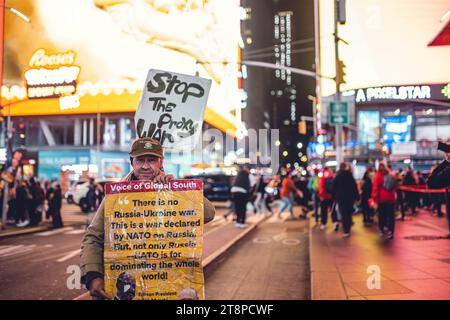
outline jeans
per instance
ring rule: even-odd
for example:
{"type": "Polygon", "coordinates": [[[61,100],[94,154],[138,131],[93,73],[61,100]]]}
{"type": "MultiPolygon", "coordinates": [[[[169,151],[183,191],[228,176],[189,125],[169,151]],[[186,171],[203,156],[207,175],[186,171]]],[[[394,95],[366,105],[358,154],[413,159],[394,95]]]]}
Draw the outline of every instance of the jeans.
{"type": "Polygon", "coordinates": [[[254,203],[258,213],[262,213],[266,210],[264,209],[265,205],[265,196],[262,192],[258,192],[256,195],[256,199],[254,203]]]}
{"type": "Polygon", "coordinates": [[[317,223],[319,220],[319,213],[320,203],[319,196],[317,192],[314,192],[312,196],[313,200],[314,214],[315,222],[317,223]]]}
{"type": "Polygon", "coordinates": [[[373,210],[369,205],[367,200],[363,200],[361,204],[361,211],[362,209],[364,219],[362,220],[365,222],[371,222],[373,214],[373,210]]]}
{"type": "Polygon", "coordinates": [[[287,207],[291,215],[293,215],[293,198],[292,194],[288,197],[281,197],[282,204],[281,205],[279,209],[279,213],[282,213],[287,207]]]}
{"type": "Polygon", "coordinates": [[[380,232],[384,232],[384,227],[387,227],[390,232],[394,234],[395,222],[395,204],[393,203],[380,203],[378,208],[379,218],[379,230],[380,232]]]}
{"type": "MultiPolygon", "coordinates": [[[[322,225],[326,225],[327,224],[328,216],[328,209],[331,209],[333,206],[333,200],[323,200],[320,205],[321,209],[321,223],[322,225]]],[[[333,222],[338,222],[336,209],[333,209],[332,212],[331,217],[333,222]]]]}

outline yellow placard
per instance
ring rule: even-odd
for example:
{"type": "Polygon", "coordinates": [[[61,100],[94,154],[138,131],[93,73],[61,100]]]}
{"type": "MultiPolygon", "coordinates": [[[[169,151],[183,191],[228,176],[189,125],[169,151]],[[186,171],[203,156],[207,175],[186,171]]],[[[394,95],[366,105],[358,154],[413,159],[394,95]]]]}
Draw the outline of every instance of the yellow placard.
{"type": "Polygon", "coordinates": [[[132,181],[106,184],[104,257],[105,267],[105,291],[117,300],[168,299],[173,300],[182,299],[193,300],[204,299],[204,279],[201,261],[203,241],[203,188],[201,180],[181,180],[173,180],[167,184],[159,184],[148,181],[132,181]]]}

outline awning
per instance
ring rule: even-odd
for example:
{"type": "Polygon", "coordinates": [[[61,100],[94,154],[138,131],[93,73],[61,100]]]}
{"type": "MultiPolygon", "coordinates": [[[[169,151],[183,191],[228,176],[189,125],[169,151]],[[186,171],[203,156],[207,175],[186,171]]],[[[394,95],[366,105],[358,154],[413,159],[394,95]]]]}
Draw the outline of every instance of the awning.
{"type": "Polygon", "coordinates": [[[450,45],[450,20],[439,33],[428,45],[429,46],[439,46],[450,45]]]}
{"type": "MultiPolygon", "coordinates": [[[[141,95],[140,91],[131,92],[126,91],[120,94],[114,93],[105,94],[99,93],[94,95],[88,94],[81,95],[79,98],[79,106],[75,108],[61,109],[59,98],[35,99],[19,99],[15,98],[8,100],[2,97],[2,116],[40,116],[63,115],[119,113],[135,113],[141,95]]],[[[232,115],[224,115],[207,105],[205,112],[205,121],[216,128],[235,137],[237,128],[236,121],[232,115]]]]}

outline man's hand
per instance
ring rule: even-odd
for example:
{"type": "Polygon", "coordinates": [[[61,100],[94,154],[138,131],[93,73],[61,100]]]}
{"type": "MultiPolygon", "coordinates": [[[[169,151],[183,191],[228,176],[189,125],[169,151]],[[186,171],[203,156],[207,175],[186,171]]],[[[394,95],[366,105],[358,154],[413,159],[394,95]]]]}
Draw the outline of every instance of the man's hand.
{"type": "Polygon", "coordinates": [[[165,173],[161,171],[154,179],[153,181],[157,183],[164,183],[162,184],[168,183],[175,178],[174,177],[172,174],[165,174],[165,173]]]}
{"type": "Polygon", "coordinates": [[[90,294],[94,300],[112,300],[112,297],[107,294],[104,290],[104,280],[100,278],[96,278],[91,281],[89,290],[90,294]]]}

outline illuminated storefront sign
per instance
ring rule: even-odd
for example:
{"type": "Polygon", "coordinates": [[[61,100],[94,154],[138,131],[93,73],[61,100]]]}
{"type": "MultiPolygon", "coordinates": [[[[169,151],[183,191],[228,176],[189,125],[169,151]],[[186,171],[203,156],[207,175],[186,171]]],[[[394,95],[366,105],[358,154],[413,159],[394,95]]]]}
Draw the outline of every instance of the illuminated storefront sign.
{"type": "Polygon", "coordinates": [[[72,95],[76,92],[77,79],[80,73],[80,67],[73,65],[75,58],[75,54],[72,50],[63,53],[47,54],[45,49],[38,49],[33,55],[29,63],[30,69],[26,70],[24,75],[28,99],[47,98],[53,98],[72,95]]]}
{"type": "Polygon", "coordinates": [[[396,100],[419,99],[431,99],[431,90],[430,86],[403,86],[397,87],[391,86],[389,87],[375,87],[371,88],[359,89],[356,92],[356,102],[366,102],[376,100],[396,100]]]}
{"type": "Polygon", "coordinates": [[[425,100],[429,99],[434,100],[448,101],[450,98],[450,84],[446,83],[442,83],[440,84],[424,84],[404,86],[387,86],[377,87],[361,88],[342,92],[342,95],[346,97],[354,97],[356,103],[363,103],[387,101],[394,100],[394,101],[403,100],[425,100]]]}

